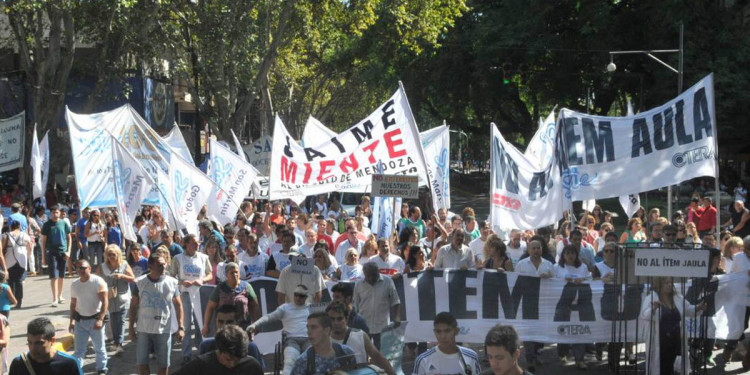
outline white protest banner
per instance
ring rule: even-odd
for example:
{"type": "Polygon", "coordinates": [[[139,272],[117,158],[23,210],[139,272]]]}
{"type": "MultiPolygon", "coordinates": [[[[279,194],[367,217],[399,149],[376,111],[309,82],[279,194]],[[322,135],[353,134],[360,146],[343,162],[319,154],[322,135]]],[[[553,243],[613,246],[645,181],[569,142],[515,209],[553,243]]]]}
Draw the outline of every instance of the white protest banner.
{"type": "Polygon", "coordinates": [[[112,155],[114,180],[114,189],[117,203],[116,206],[121,225],[123,237],[135,243],[138,239],[134,229],[134,220],[140,207],[142,202],[154,184],[154,182],[150,175],[143,169],[138,161],[122,144],[113,137],[111,141],[112,147],[111,151],[112,155]]]}
{"type": "Polygon", "coordinates": [[[312,275],[314,271],[314,260],[311,258],[307,258],[303,256],[291,256],[291,273],[297,274],[312,275]]]}
{"type": "Polygon", "coordinates": [[[548,164],[543,168],[539,168],[528,159],[517,149],[502,137],[495,124],[491,124],[491,148],[490,197],[491,201],[490,220],[493,226],[505,231],[512,229],[533,229],[556,223],[570,204],[563,199],[557,158],[551,158],[548,164]]]}
{"type": "Polygon", "coordinates": [[[179,128],[176,124],[172,129],[167,135],[163,137],[163,140],[170,146],[172,151],[176,153],[184,159],[188,161],[192,161],[193,159],[190,153],[189,149],[179,128]]]}
{"type": "Polygon", "coordinates": [[[272,146],[273,146],[271,136],[265,135],[255,141],[254,142],[243,147],[248,157],[248,162],[254,166],[262,176],[269,176],[272,146]]]}
{"type": "Polygon", "coordinates": [[[25,111],[22,112],[8,118],[0,119],[0,172],[2,172],[23,167],[24,162],[25,136],[25,111]]]}
{"type": "Polygon", "coordinates": [[[387,197],[400,197],[410,199],[417,199],[419,194],[419,181],[417,176],[388,175],[382,174],[372,174],[372,194],[376,196],[387,197]]]}
{"type": "Polygon", "coordinates": [[[529,159],[532,164],[539,168],[544,168],[549,162],[549,160],[553,157],[555,148],[556,130],[555,114],[553,109],[545,120],[540,119],[539,124],[539,128],[527,145],[524,155],[529,159]]]}
{"type": "Polygon", "coordinates": [[[303,147],[314,147],[336,137],[338,134],[327,127],[318,120],[311,116],[307,120],[300,142],[303,147]]]}
{"type": "Polygon", "coordinates": [[[625,213],[627,218],[631,218],[638,210],[641,207],[639,194],[630,194],[628,195],[620,196],[619,201],[625,213]]]}
{"type": "Polygon", "coordinates": [[[245,162],[247,162],[247,158],[245,154],[244,150],[239,140],[232,129],[230,129],[230,130],[238,156],[245,162]]]}
{"type": "Polygon", "coordinates": [[[674,99],[659,107],[629,117],[607,117],[590,115],[562,109],[558,115],[559,133],[558,145],[562,148],[558,155],[563,168],[563,182],[566,198],[573,200],[615,197],[660,188],[697,177],[717,175],[716,154],[716,117],[714,103],[713,75],[709,75],[674,99]]]}
{"type": "MultiPolygon", "coordinates": [[[[629,342],[644,342],[648,337],[636,336],[636,325],[643,303],[650,303],[648,285],[630,285],[626,287],[595,281],[585,281],[581,284],[569,283],[561,279],[542,279],[510,272],[499,272],[492,270],[435,270],[406,274],[394,281],[401,304],[401,320],[406,322],[405,342],[434,341],[433,320],[437,312],[448,311],[457,318],[459,326],[458,342],[482,343],[488,330],[496,324],[513,325],[522,340],[549,343],[583,343],[624,341],[627,336],[629,342]],[[628,331],[612,336],[613,323],[626,321],[628,331]]],[[[736,296],[745,293],[749,279],[746,273],[719,275],[706,284],[705,278],[692,280],[685,287],[685,297],[689,303],[698,304],[704,295],[707,305],[704,315],[709,317],[708,338],[725,339],[737,339],[743,331],[744,304],[736,296]]],[[[276,290],[277,279],[262,277],[249,280],[257,294],[262,316],[272,312],[278,305],[276,290]]],[[[262,326],[254,341],[263,353],[273,353],[274,345],[280,340],[281,324],[262,326]]],[[[337,282],[327,281],[321,301],[331,301],[331,289],[337,282]]]]}
{"type": "Polygon", "coordinates": [[[449,175],[450,163],[450,148],[449,127],[444,125],[420,133],[420,138],[424,151],[428,177],[432,195],[432,200],[434,212],[437,212],[441,208],[448,210],[450,207],[450,179],[449,175]]]}
{"type": "Polygon", "coordinates": [[[238,210],[243,200],[250,192],[252,184],[258,175],[258,171],[250,164],[246,162],[239,156],[212,138],[210,144],[210,169],[211,179],[216,183],[212,196],[216,198],[207,201],[207,214],[223,226],[234,221],[238,210]]]}
{"type": "Polygon", "coordinates": [[[389,174],[418,175],[426,182],[423,152],[414,120],[403,90],[399,89],[393,96],[364,120],[333,138],[314,147],[303,147],[294,140],[278,117],[275,122],[270,177],[270,199],[275,200],[297,195],[313,195],[336,191],[353,190],[365,193],[370,190],[371,175],[375,173],[376,165],[380,159],[384,164],[384,172],[389,174]]]}
{"type": "Polygon", "coordinates": [[[34,199],[44,197],[45,190],[47,185],[49,173],[49,146],[48,131],[44,136],[40,142],[38,139],[36,125],[34,129],[32,144],[31,166],[33,170],[33,180],[32,195],[34,199]]]}
{"type": "Polygon", "coordinates": [[[179,229],[184,229],[191,234],[198,234],[198,222],[197,217],[204,204],[206,203],[215,185],[209,178],[191,163],[179,157],[173,157],[170,161],[169,170],[170,198],[172,207],[174,208],[175,218],[179,229]]]}
{"type": "MultiPolygon", "coordinates": [[[[67,109],[66,116],[70,138],[77,187],[82,207],[111,207],[116,205],[112,171],[111,136],[113,136],[124,145],[129,152],[136,158],[144,169],[156,180],[158,169],[167,172],[172,149],[145,121],[129,104],[110,111],[86,115],[76,114],[67,109]]],[[[159,204],[162,199],[157,189],[152,189],[143,203],[151,205],[159,204]]]]}
{"type": "Polygon", "coordinates": [[[709,270],[709,250],[685,250],[677,249],[657,248],[644,251],[638,251],[634,252],[635,262],[634,272],[636,276],[660,276],[683,277],[707,277],[709,270]]]}

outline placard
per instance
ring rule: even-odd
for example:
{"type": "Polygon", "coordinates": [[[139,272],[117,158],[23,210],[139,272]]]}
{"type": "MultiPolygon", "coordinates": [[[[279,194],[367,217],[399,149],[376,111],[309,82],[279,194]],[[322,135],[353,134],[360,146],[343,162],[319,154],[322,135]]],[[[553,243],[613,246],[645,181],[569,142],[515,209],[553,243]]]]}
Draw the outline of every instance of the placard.
{"type": "Polygon", "coordinates": [[[410,199],[417,199],[419,195],[419,180],[418,176],[393,175],[379,174],[373,174],[372,179],[372,192],[373,196],[390,197],[400,197],[410,199]]]}
{"type": "Polygon", "coordinates": [[[292,256],[291,263],[291,273],[297,274],[312,275],[314,266],[314,260],[310,258],[307,258],[303,256],[292,256]]]}
{"type": "Polygon", "coordinates": [[[668,249],[660,248],[662,249],[644,249],[634,252],[635,260],[635,276],[660,276],[683,277],[707,277],[709,265],[709,250],[690,250],[668,249]]]}

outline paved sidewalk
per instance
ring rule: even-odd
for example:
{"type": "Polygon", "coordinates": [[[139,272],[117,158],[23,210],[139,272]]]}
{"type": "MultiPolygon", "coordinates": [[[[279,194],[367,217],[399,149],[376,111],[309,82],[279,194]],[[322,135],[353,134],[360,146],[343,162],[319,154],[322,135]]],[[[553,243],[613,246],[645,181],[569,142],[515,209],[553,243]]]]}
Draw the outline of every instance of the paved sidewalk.
{"type": "MultiPolygon", "coordinates": [[[[46,275],[27,278],[24,284],[24,293],[23,310],[11,310],[11,341],[9,347],[9,361],[23,351],[27,351],[25,330],[28,322],[35,318],[42,316],[50,318],[55,325],[59,335],[66,334],[69,320],[69,304],[56,307],[50,306],[52,300],[49,281],[46,275]]],[[[600,374],[611,374],[606,365],[606,354],[603,362],[596,361],[593,355],[587,353],[586,360],[590,366],[588,371],[577,370],[572,362],[562,365],[556,355],[556,350],[554,346],[548,344],[542,352],[542,359],[543,365],[536,369],[536,375],[600,374]]],[[[109,362],[110,374],[121,375],[137,374],[136,364],[135,345],[126,340],[124,345],[125,351],[122,355],[115,357],[110,357],[109,362]]],[[[708,374],[712,375],[727,374],[743,374],[740,362],[732,362],[722,369],[718,367],[709,369],[708,374]]],[[[95,374],[93,350],[90,345],[84,365],[85,374],[95,374]]],[[[171,374],[181,365],[180,346],[173,346],[171,374]]],[[[403,368],[405,374],[411,374],[413,366],[413,354],[405,353],[403,368]]],[[[71,283],[74,279],[66,277],[63,296],[69,301],[71,283]]],[[[480,353],[480,358],[484,358],[482,345],[468,345],[480,353]]],[[[151,370],[155,374],[155,363],[152,359],[151,370]]],[[[267,357],[266,364],[272,363],[271,357],[267,357]]],[[[715,355],[721,353],[716,350],[715,355]]]]}

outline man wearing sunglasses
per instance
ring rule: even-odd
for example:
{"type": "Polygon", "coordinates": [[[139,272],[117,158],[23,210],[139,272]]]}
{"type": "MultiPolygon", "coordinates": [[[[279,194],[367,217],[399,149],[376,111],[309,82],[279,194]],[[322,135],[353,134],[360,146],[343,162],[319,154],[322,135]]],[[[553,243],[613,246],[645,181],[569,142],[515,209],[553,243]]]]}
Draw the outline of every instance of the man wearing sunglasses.
{"type": "Polygon", "coordinates": [[[80,277],[71,284],[70,316],[69,331],[73,332],[75,340],[75,352],[74,357],[83,364],[90,336],[96,355],[96,369],[98,374],[107,374],[107,354],[105,346],[105,336],[103,328],[107,314],[108,304],[108,296],[107,285],[103,278],[96,275],[91,274],[91,266],[87,260],[79,260],[76,264],[76,269],[80,277]]]}

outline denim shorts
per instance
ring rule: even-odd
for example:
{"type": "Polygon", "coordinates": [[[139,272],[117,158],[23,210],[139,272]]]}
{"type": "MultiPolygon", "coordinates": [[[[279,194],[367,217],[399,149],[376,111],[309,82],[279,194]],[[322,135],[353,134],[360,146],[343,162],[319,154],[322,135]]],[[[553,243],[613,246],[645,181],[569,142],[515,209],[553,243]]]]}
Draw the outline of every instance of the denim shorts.
{"type": "Polygon", "coordinates": [[[156,360],[158,364],[159,368],[168,368],[170,364],[171,344],[171,333],[167,332],[160,334],[156,334],[141,332],[137,332],[137,365],[149,365],[149,355],[153,347],[156,355],[156,360]]]}

